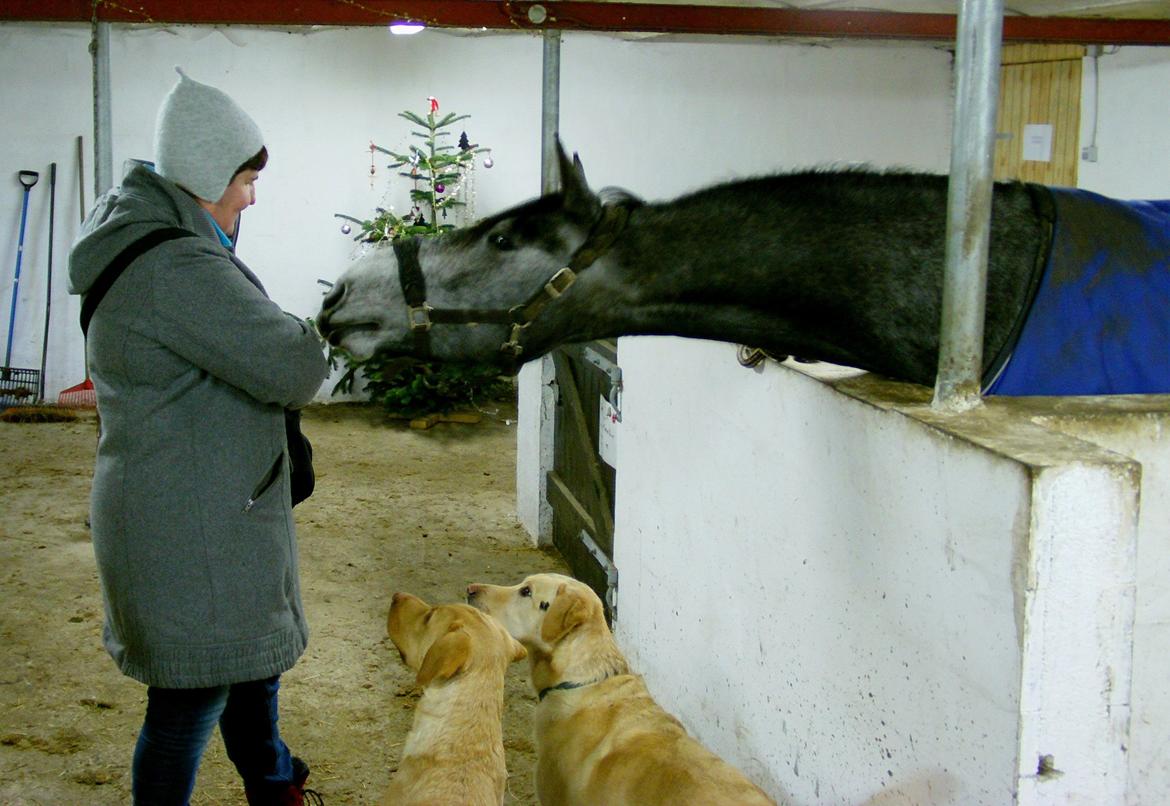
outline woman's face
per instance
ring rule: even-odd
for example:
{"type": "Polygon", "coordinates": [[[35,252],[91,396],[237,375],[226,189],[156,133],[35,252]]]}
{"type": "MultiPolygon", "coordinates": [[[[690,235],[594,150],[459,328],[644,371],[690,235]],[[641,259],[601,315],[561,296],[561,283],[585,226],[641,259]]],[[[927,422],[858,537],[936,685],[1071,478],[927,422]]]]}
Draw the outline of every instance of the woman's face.
{"type": "Polygon", "coordinates": [[[238,215],[245,209],[256,202],[255,184],[260,172],[250,169],[246,169],[236,174],[220,199],[214,203],[200,199],[199,203],[209,212],[226,235],[234,236],[238,215]]]}

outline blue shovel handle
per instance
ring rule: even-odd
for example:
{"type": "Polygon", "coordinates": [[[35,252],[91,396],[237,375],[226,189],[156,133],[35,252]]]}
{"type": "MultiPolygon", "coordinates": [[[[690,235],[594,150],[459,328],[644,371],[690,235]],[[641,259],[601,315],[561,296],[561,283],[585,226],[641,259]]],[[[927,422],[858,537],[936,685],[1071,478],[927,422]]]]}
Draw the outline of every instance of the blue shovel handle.
{"type": "Polygon", "coordinates": [[[29,197],[29,192],[36,183],[39,177],[38,171],[20,170],[18,174],[18,179],[23,188],[23,197],[15,274],[12,292],[11,308],[4,367],[11,368],[11,358],[18,293],[29,197]]]}

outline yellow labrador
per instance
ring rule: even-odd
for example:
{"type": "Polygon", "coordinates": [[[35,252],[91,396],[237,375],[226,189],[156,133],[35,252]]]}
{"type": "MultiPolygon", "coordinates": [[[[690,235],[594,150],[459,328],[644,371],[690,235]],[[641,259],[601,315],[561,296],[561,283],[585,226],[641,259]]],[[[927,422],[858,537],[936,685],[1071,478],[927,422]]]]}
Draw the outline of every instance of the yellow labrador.
{"type": "Polygon", "coordinates": [[[540,700],[534,714],[537,755],[536,787],[539,800],[547,806],[715,806],[719,804],[751,806],[774,803],[758,787],[691,737],[680,722],[655,703],[640,676],[632,674],[607,625],[600,600],[586,584],[559,574],[537,574],[512,587],[477,584],[468,586],[468,602],[496,618],[528,651],[532,682],[540,700]]]}
{"type": "Polygon", "coordinates": [[[464,604],[431,605],[408,593],[394,593],[387,621],[388,633],[407,667],[417,672],[417,685],[423,690],[403,750],[400,764],[382,801],[383,806],[436,806],[455,803],[461,806],[501,806],[507,779],[501,726],[505,672],[510,663],[526,657],[526,651],[495,620],[464,604]]]}

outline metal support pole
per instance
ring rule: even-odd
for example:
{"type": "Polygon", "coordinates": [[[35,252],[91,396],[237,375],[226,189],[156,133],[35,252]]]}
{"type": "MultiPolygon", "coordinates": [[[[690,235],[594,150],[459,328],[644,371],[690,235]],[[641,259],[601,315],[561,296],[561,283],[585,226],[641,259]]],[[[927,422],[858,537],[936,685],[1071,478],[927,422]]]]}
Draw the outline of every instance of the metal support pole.
{"type": "Polygon", "coordinates": [[[945,263],[939,358],[933,407],[940,410],[964,411],[980,404],[987,263],[993,182],[992,174],[1003,18],[1003,0],[962,0],[959,13],[955,63],[956,91],[947,215],[945,263]]]}
{"type": "MultiPolygon", "coordinates": [[[[553,355],[547,354],[536,361],[526,363],[520,370],[519,378],[520,420],[517,431],[518,459],[517,469],[518,509],[523,521],[539,545],[553,545],[553,509],[548,497],[548,477],[554,466],[558,390],[553,355]],[[535,502],[521,492],[533,486],[532,472],[535,472],[535,502]]],[[[545,30],[543,34],[543,60],[541,130],[541,193],[555,192],[560,184],[556,150],[556,138],[559,126],[560,51],[561,35],[559,30],[545,30]]]]}
{"type": "Polygon", "coordinates": [[[543,34],[542,116],[541,145],[541,193],[546,194],[556,191],[559,185],[557,169],[556,139],[559,127],[560,52],[561,34],[560,30],[546,30],[543,34]]]}
{"type": "Polygon", "coordinates": [[[96,16],[92,26],[92,35],[90,47],[93,63],[94,135],[94,181],[95,199],[113,186],[112,131],[111,110],[110,55],[110,23],[96,21],[96,16]]]}

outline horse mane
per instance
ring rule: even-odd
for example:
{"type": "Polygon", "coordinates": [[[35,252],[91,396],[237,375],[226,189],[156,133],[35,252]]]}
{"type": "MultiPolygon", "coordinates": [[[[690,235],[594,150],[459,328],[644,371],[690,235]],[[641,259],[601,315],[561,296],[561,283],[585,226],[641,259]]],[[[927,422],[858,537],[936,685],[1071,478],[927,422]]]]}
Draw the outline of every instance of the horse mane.
{"type": "Polygon", "coordinates": [[[555,213],[563,207],[563,198],[560,192],[541,196],[481,219],[466,227],[450,231],[444,235],[452,244],[461,246],[478,241],[502,221],[513,219],[521,220],[547,213],[555,213]]]}

